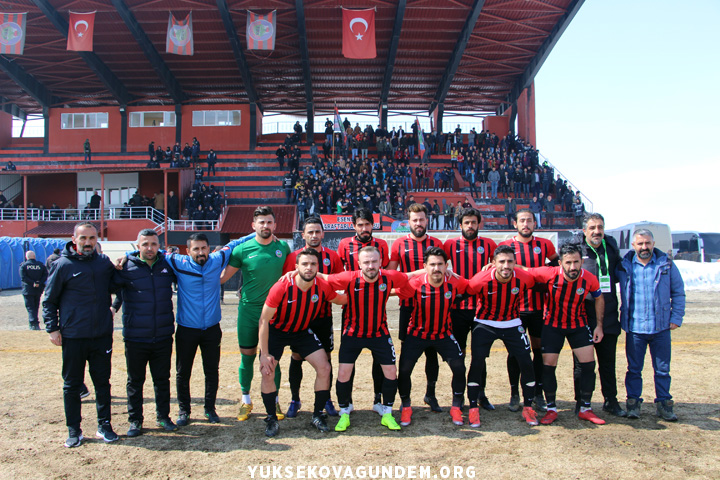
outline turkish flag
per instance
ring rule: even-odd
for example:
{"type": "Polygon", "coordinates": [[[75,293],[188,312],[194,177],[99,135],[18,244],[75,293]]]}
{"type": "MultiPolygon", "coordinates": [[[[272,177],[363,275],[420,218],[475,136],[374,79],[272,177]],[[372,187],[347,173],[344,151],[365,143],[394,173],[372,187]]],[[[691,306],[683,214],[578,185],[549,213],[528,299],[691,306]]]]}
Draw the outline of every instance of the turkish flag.
{"type": "Polygon", "coordinates": [[[362,59],[376,58],[375,27],[375,9],[353,10],[343,8],[343,43],[342,52],[345,58],[362,59]]]}
{"type": "Polygon", "coordinates": [[[83,13],[69,12],[69,21],[67,41],[67,50],[72,51],[93,51],[93,39],[95,12],[83,13]]]}

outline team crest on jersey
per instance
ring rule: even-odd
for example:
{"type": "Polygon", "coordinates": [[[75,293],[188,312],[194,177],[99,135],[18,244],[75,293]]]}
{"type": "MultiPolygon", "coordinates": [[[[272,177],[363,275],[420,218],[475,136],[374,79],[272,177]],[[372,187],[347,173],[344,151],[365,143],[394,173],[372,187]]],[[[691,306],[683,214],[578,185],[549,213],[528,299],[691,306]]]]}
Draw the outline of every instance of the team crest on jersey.
{"type": "Polygon", "coordinates": [[[541,248],[539,246],[535,246],[537,247],[534,247],[533,252],[536,254],[540,254],[541,252],[541,248]]]}
{"type": "Polygon", "coordinates": [[[485,251],[484,247],[481,246],[477,248],[477,253],[479,254],[483,254],[485,251]]]}
{"type": "Polygon", "coordinates": [[[446,292],[445,291],[444,297],[449,300],[452,296],[452,292],[448,292],[450,291],[446,292]]]}
{"type": "Polygon", "coordinates": [[[278,258],[282,257],[282,251],[278,249],[275,253],[278,258]]]}
{"type": "Polygon", "coordinates": [[[583,295],[585,292],[584,288],[578,288],[576,291],[577,295],[583,295]]]}
{"type": "Polygon", "coordinates": [[[387,284],[383,284],[385,283],[381,284],[380,284],[378,288],[382,292],[386,291],[387,287],[387,284]]]}
{"type": "Polygon", "coordinates": [[[319,299],[319,296],[317,294],[313,294],[315,295],[312,295],[311,300],[312,303],[316,303],[319,299]]]}
{"type": "Polygon", "coordinates": [[[511,289],[511,294],[516,295],[520,292],[520,289],[517,287],[515,287],[511,289]]]}
{"type": "Polygon", "coordinates": [[[330,266],[331,262],[329,258],[325,258],[323,261],[323,264],[326,266],[330,266]]]}
{"type": "Polygon", "coordinates": [[[525,332],[525,330],[523,326],[521,325],[522,326],[518,326],[518,331],[522,334],[526,333],[525,332]]]}

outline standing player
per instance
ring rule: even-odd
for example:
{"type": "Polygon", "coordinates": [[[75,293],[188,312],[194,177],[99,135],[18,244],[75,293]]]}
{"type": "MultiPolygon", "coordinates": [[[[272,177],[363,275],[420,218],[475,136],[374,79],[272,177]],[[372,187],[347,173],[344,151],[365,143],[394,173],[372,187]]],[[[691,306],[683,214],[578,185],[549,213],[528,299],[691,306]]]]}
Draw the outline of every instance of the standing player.
{"type": "MultiPolygon", "coordinates": [[[[305,246],[287,256],[283,270],[283,274],[295,269],[298,255],[308,249],[315,251],[320,255],[320,261],[317,272],[325,274],[341,273],[344,269],[340,258],[336,252],[321,246],[324,238],[324,229],[321,219],[317,217],[307,218],[303,226],[302,236],[305,241],[305,246]]],[[[331,353],[334,348],[332,308],[329,302],[323,302],[320,313],[317,318],[312,321],[311,328],[314,333],[320,340],[327,355],[328,363],[331,359],[331,353]]],[[[293,351],[290,362],[289,373],[289,381],[292,398],[286,414],[290,418],[296,417],[301,405],[299,393],[303,375],[302,367],[303,357],[297,352],[293,351]]],[[[339,416],[330,397],[324,407],[329,416],[339,416]]],[[[330,374],[330,385],[332,381],[332,368],[330,374]]]]}
{"type": "Polygon", "coordinates": [[[507,245],[501,245],[494,250],[493,267],[477,274],[469,282],[471,293],[477,293],[478,297],[477,315],[472,333],[472,357],[470,371],[468,376],[469,422],[471,427],[480,427],[478,397],[484,398],[484,389],[486,382],[486,359],[495,340],[502,340],[509,354],[517,360],[521,369],[524,406],[522,414],[528,425],[538,425],[536,414],[532,407],[536,383],[532,360],[530,356],[530,345],[519,315],[519,308],[526,291],[532,288],[535,282],[532,276],[524,271],[515,269],[516,262],[513,248],[507,245]]]}
{"type": "MultiPolygon", "coordinates": [[[[558,258],[554,245],[547,239],[534,237],[535,225],[535,218],[533,212],[528,209],[521,209],[516,213],[514,222],[518,235],[509,240],[503,241],[499,245],[509,245],[514,249],[517,265],[528,268],[532,268],[545,266],[546,261],[552,261],[558,258]]],[[[542,392],[543,364],[541,345],[541,337],[543,326],[543,314],[544,292],[537,288],[526,290],[520,309],[520,318],[525,329],[529,333],[533,357],[533,361],[537,385],[535,403],[538,410],[545,411],[546,407],[542,392]]],[[[520,376],[520,368],[518,362],[512,355],[508,355],[507,364],[508,373],[511,389],[511,397],[508,409],[514,412],[520,410],[520,400],[518,384],[520,376]]]]}
{"type": "Polygon", "coordinates": [[[408,275],[396,271],[381,269],[381,253],[376,247],[368,246],[358,252],[360,271],[348,271],[326,277],[333,289],[346,291],[349,300],[343,311],[343,330],[339,355],[339,366],[336,390],[340,411],[340,419],[335,428],[336,431],[344,431],[350,426],[350,401],[352,394],[352,375],[356,359],[364,348],[370,349],[374,358],[381,366],[384,376],[381,390],[382,394],[382,417],[381,424],[392,430],[399,430],[400,427],[392,415],[392,409],[397,389],[397,372],[395,364],[396,357],[392,340],[389,334],[387,323],[386,305],[393,288],[401,288],[408,283],[408,275]]]}
{"type": "MultiPolygon", "coordinates": [[[[374,218],[371,210],[364,208],[360,208],[355,210],[352,216],[352,221],[356,236],[343,238],[338,245],[338,253],[344,266],[346,271],[355,271],[360,269],[359,260],[359,251],[366,246],[374,246],[379,250],[381,257],[381,268],[386,268],[389,261],[388,246],[385,240],[373,238],[373,232],[374,218]]],[[[382,412],[381,396],[382,386],[384,379],[383,371],[379,363],[373,360],[372,373],[374,388],[374,410],[378,413],[382,412]]],[[[349,409],[352,410],[352,401],[349,409]]]]}
{"type": "MultiPolygon", "coordinates": [[[[254,210],[252,226],[255,231],[255,238],[233,249],[229,264],[224,270],[221,282],[225,282],[241,269],[243,280],[243,287],[239,307],[237,327],[239,348],[241,353],[241,363],[239,367],[239,379],[242,395],[241,403],[237,417],[240,422],[248,419],[253,407],[250,392],[254,371],[254,362],[257,351],[259,321],[262,309],[270,289],[280,277],[285,260],[290,251],[287,243],[277,240],[273,235],[276,227],[275,216],[270,206],[260,206],[254,210]]],[[[280,381],[280,369],[275,369],[275,383],[278,390],[280,381]]],[[[277,418],[284,418],[277,404],[277,418]]]]}
{"type": "Polygon", "coordinates": [[[463,278],[450,277],[446,280],[447,264],[447,256],[441,247],[430,247],[425,251],[424,264],[425,273],[414,278],[404,287],[395,291],[401,299],[413,299],[413,309],[400,358],[399,367],[398,388],[402,402],[401,425],[405,426],[410,425],[412,419],[411,392],[411,376],[415,365],[423,352],[430,348],[438,352],[448,364],[452,372],[452,384],[453,398],[450,412],[453,422],[457,425],[464,424],[461,410],[465,388],[465,370],[463,350],[453,335],[453,326],[450,319],[450,309],[458,293],[464,293],[469,283],[463,278]]]}
{"type": "Polygon", "coordinates": [[[606,422],[594,414],[591,408],[591,400],[595,385],[595,376],[594,343],[599,343],[603,337],[604,300],[597,277],[582,268],[582,251],[580,245],[570,243],[560,246],[560,267],[542,267],[527,270],[533,275],[536,282],[545,284],[548,288],[544,314],[544,327],[542,331],[542,345],[544,368],[544,379],[543,386],[547,402],[547,412],[539,422],[548,426],[557,419],[556,397],[557,383],[555,372],[559,355],[566,338],[580,364],[580,407],[578,418],[600,425],[606,422]],[[595,299],[596,326],[593,333],[588,325],[584,299],[591,296],[595,299]]]}
{"type": "MultiPolygon", "coordinates": [[[[406,237],[397,239],[392,245],[390,261],[388,269],[406,273],[416,271],[423,268],[425,250],[431,247],[443,247],[443,243],[439,239],[427,235],[428,210],[423,204],[414,203],[408,207],[410,233],[406,237]]],[[[424,402],[429,405],[433,412],[442,412],[442,408],[438,404],[435,392],[435,388],[439,371],[439,364],[436,350],[432,347],[428,347],[425,351],[426,362],[425,367],[427,386],[424,402]]],[[[410,319],[414,308],[412,298],[400,300],[399,331],[399,338],[402,343],[407,336],[410,319]]]]}
{"type": "MultiPolygon", "coordinates": [[[[446,241],[443,248],[452,264],[453,272],[468,281],[481,271],[484,266],[491,262],[497,244],[491,239],[478,236],[479,225],[482,219],[482,214],[476,208],[463,209],[458,217],[462,235],[446,241]]],[[[450,313],[451,317],[453,334],[464,352],[466,353],[467,339],[473,327],[478,298],[474,295],[468,295],[458,304],[454,304],[450,313]]],[[[489,411],[495,409],[483,392],[478,400],[481,406],[489,411]]]]}
{"type": "Polygon", "coordinates": [[[347,297],[343,295],[338,296],[326,281],[316,277],[321,259],[321,254],[314,249],[308,248],[294,254],[296,273],[289,282],[280,280],[270,289],[261,314],[259,327],[260,363],[262,376],[261,387],[263,400],[267,413],[265,434],[270,437],[275,436],[279,429],[276,408],[277,388],[274,382],[274,371],[283,354],[284,347],[289,345],[294,352],[307,360],[316,371],[315,392],[315,402],[311,424],[321,432],[328,432],[326,417],[321,413],[330,400],[330,381],[331,367],[323,344],[311,328],[321,316],[328,303],[346,304],[347,297]]]}

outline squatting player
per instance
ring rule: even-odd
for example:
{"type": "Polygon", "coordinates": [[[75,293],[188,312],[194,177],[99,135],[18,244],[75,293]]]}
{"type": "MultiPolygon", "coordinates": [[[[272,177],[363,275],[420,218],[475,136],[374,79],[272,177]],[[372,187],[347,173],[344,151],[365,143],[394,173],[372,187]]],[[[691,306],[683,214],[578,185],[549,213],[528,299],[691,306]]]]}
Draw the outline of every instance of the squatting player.
{"type": "MultiPolygon", "coordinates": [[[[516,213],[514,224],[517,230],[518,234],[510,240],[503,241],[499,245],[509,245],[514,249],[517,265],[529,268],[545,266],[546,262],[556,260],[557,254],[554,246],[551,241],[543,238],[537,238],[533,235],[536,227],[534,213],[528,209],[521,209],[516,213]]],[[[537,409],[544,411],[546,407],[545,400],[542,395],[543,364],[541,346],[541,338],[543,327],[543,305],[546,294],[536,286],[534,289],[526,291],[520,309],[520,318],[525,329],[529,334],[533,356],[534,371],[537,384],[535,401],[537,409]]],[[[518,384],[520,377],[520,368],[517,360],[508,354],[507,365],[508,373],[511,389],[511,398],[508,408],[512,411],[518,411],[520,407],[520,401],[518,384]]]]}
{"type": "Polygon", "coordinates": [[[414,278],[404,287],[395,291],[401,299],[412,299],[413,310],[410,318],[406,337],[403,343],[399,364],[398,389],[402,402],[401,425],[405,426],[410,425],[412,419],[411,392],[411,376],[415,365],[422,354],[430,347],[438,352],[447,363],[452,372],[452,382],[453,399],[450,413],[453,423],[460,426],[464,423],[461,410],[465,389],[465,370],[463,350],[453,335],[453,327],[450,317],[450,309],[458,294],[466,291],[469,282],[463,278],[447,277],[447,256],[441,247],[429,247],[424,254],[424,273],[414,278]]]}
{"type": "MultiPolygon", "coordinates": [[[[360,208],[355,210],[351,218],[356,235],[352,237],[343,238],[340,242],[337,250],[346,271],[355,271],[360,269],[359,260],[359,251],[366,246],[374,246],[379,250],[381,257],[381,268],[386,268],[389,261],[389,249],[386,240],[373,237],[373,232],[374,218],[371,210],[364,208],[360,208]]],[[[382,410],[381,405],[381,392],[384,376],[380,364],[373,360],[372,373],[374,388],[374,407],[379,414],[382,410]]],[[[352,402],[349,409],[352,410],[352,402]]]]}
{"type": "MultiPolygon", "coordinates": [[[[255,238],[233,249],[229,264],[223,273],[222,282],[226,281],[240,269],[243,277],[243,287],[239,306],[237,327],[239,348],[241,353],[241,363],[239,369],[239,379],[242,395],[241,403],[237,417],[239,421],[247,420],[253,408],[250,392],[254,371],[254,362],[257,350],[259,321],[262,309],[270,289],[281,276],[285,260],[290,251],[287,243],[276,239],[273,235],[276,227],[275,216],[270,206],[260,206],[254,210],[252,226],[255,231],[255,238]]],[[[275,384],[279,389],[280,377],[280,369],[275,369],[275,384]]],[[[277,418],[284,418],[277,404],[277,418]]]]}
{"type": "MultiPolygon", "coordinates": [[[[291,253],[287,258],[283,270],[283,274],[295,269],[297,256],[306,249],[312,249],[320,255],[320,261],[317,271],[324,274],[334,274],[343,272],[343,265],[336,251],[321,246],[325,234],[321,219],[317,217],[308,217],[303,224],[302,236],[305,242],[304,247],[291,253]]],[[[320,314],[311,324],[312,330],[320,340],[327,355],[327,360],[331,362],[331,353],[334,348],[332,308],[329,302],[323,302],[320,314]]],[[[290,362],[288,377],[292,398],[285,415],[290,418],[296,417],[301,406],[300,395],[300,389],[303,376],[302,366],[303,358],[298,352],[293,351],[290,362]]],[[[325,409],[329,416],[339,416],[337,411],[329,397],[325,409]]],[[[332,368],[329,379],[332,385],[332,368]]]]}
{"type": "MultiPolygon", "coordinates": [[[[467,280],[472,278],[491,262],[495,250],[497,246],[495,241],[489,238],[478,236],[479,227],[482,217],[481,212],[473,208],[462,209],[458,217],[462,236],[446,240],[444,244],[444,249],[451,263],[454,273],[467,280]]],[[[474,325],[477,297],[473,295],[466,295],[464,299],[453,304],[450,314],[452,325],[453,335],[460,345],[464,353],[466,353],[467,339],[474,325]]],[[[494,410],[494,406],[489,401],[482,390],[479,399],[480,406],[488,410],[494,410]]]]}
{"type": "Polygon", "coordinates": [[[331,367],[323,344],[311,328],[322,314],[328,302],[343,304],[347,301],[346,295],[338,295],[325,280],[316,277],[321,259],[320,253],[310,247],[295,254],[295,269],[297,273],[288,281],[279,281],[270,289],[261,314],[259,327],[260,363],[262,376],[261,387],[263,400],[267,413],[265,434],[271,437],[277,435],[279,428],[276,407],[277,388],[274,382],[274,373],[283,353],[284,347],[289,345],[292,350],[310,363],[316,371],[315,392],[315,402],[311,424],[321,432],[328,432],[325,414],[321,413],[330,399],[330,377],[331,367]]]}
{"type": "Polygon", "coordinates": [[[578,244],[569,243],[561,246],[559,251],[560,259],[560,267],[541,267],[527,270],[533,275],[536,283],[544,283],[548,287],[544,316],[544,327],[542,331],[542,345],[544,368],[543,386],[547,402],[547,412],[539,422],[547,425],[553,423],[557,418],[556,398],[557,382],[555,372],[559,355],[566,338],[580,364],[580,407],[578,418],[600,425],[606,422],[594,414],[591,408],[591,400],[595,385],[595,361],[593,344],[601,341],[603,337],[604,300],[597,277],[582,268],[582,250],[578,244]],[[593,332],[588,325],[584,299],[594,297],[597,326],[593,332]]]}
{"type": "MultiPolygon", "coordinates": [[[[395,240],[392,245],[388,270],[398,270],[405,273],[416,271],[423,269],[424,253],[430,247],[443,247],[443,242],[434,237],[427,235],[428,210],[424,205],[415,203],[408,207],[410,233],[406,237],[395,240]]],[[[435,388],[439,372],[439,366],[437,353],[432,346],[428,346],[424,352],[426,357],[425,370],[427,381],[426,394],[423,401],[429,405],[432,411],[443,412],[436,399],[435,388]]],[[[413,311],[413,297],[408,297],[400,300],[399,329],[399,339],[403,343],[407,335],[410,318],[413,311]]]]}
{"type": "Polygon", "coordinates": [[[471,427],[480,427],[478,396],[482,399],[486,380],[486,359],[495,340],[502,340],[509,354],[516,358],[521,368],[521,381],[524,404],[522,415],[529,425],[538,425],[536,414],[532,407],[536,383],[532,360],[530,356],[530,344],[519,316],[519,308],[525,292],[534,286],[533,276],[522,270],[515,270],[515,256],[513,248],[507,245],[501,245],[495,249],[491,268],[475,275],[469,282],[470,291],[478,294],[478,306],[472,336],[472,355],[470,371],[468,376],[469,422],[471,427]]]}
{"type": "Polygon", "coordinates": [[[343,309],[343,329],[339,354],[339,365],[336,389],[340,411],[340,418],[335,428],[336,431],[345,431],[350,425],[349,409],[352,392],[352,384],[351,377],[356,359],[364,348],[370,349],[374,358],[381,366],[383,372],[382,395],[382,417],[381,424],[392,430],[399,430],[400,427],[392,415],[392,408],[397,390],[397,377],[395,349],[387,326],[386,304],[393,288],[400,288],[407,284],[408,275],[392,270],[381,269],[381,252],[375,247],[370,246],[360,249],[359,258],[360,271],[351,271],[328,276],[327,279],[333,289],[346,291],[349,300],[343,309]]]}

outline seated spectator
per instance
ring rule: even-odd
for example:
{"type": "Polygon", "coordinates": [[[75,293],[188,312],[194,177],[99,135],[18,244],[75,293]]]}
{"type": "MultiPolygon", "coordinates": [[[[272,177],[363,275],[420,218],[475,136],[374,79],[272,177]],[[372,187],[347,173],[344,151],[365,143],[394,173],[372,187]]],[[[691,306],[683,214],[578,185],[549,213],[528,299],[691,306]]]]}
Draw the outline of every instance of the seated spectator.
{"type": "Polygon", "coordinates": [[[205,228],[204,219],[205,221],[205,213],[202,205],[198,205],[192,212],[189,218],[194,221],[196,230],[204,230],[205,228]]]}
{"type": "Polygon", "coordinates": [[[16,167],[12,160],[8,160],[8,161],[5,168],[2,170],[9,171],[15,171],[16,169],[16,167]]]}
{"type": "Polygon", "coordinates": [[[195,168],[194,174],[195,178],[195,183],[198,184],[202,183],[204,172],[203,168],[199,165],[195,168]]]}
{"type": "Polygon", "coordinates": [[[189,143],[186,142],[182,151],[182,152],[184,163],[189,165],[191,160],[192,154],[192,150],[189,144],[189,143]]]}

